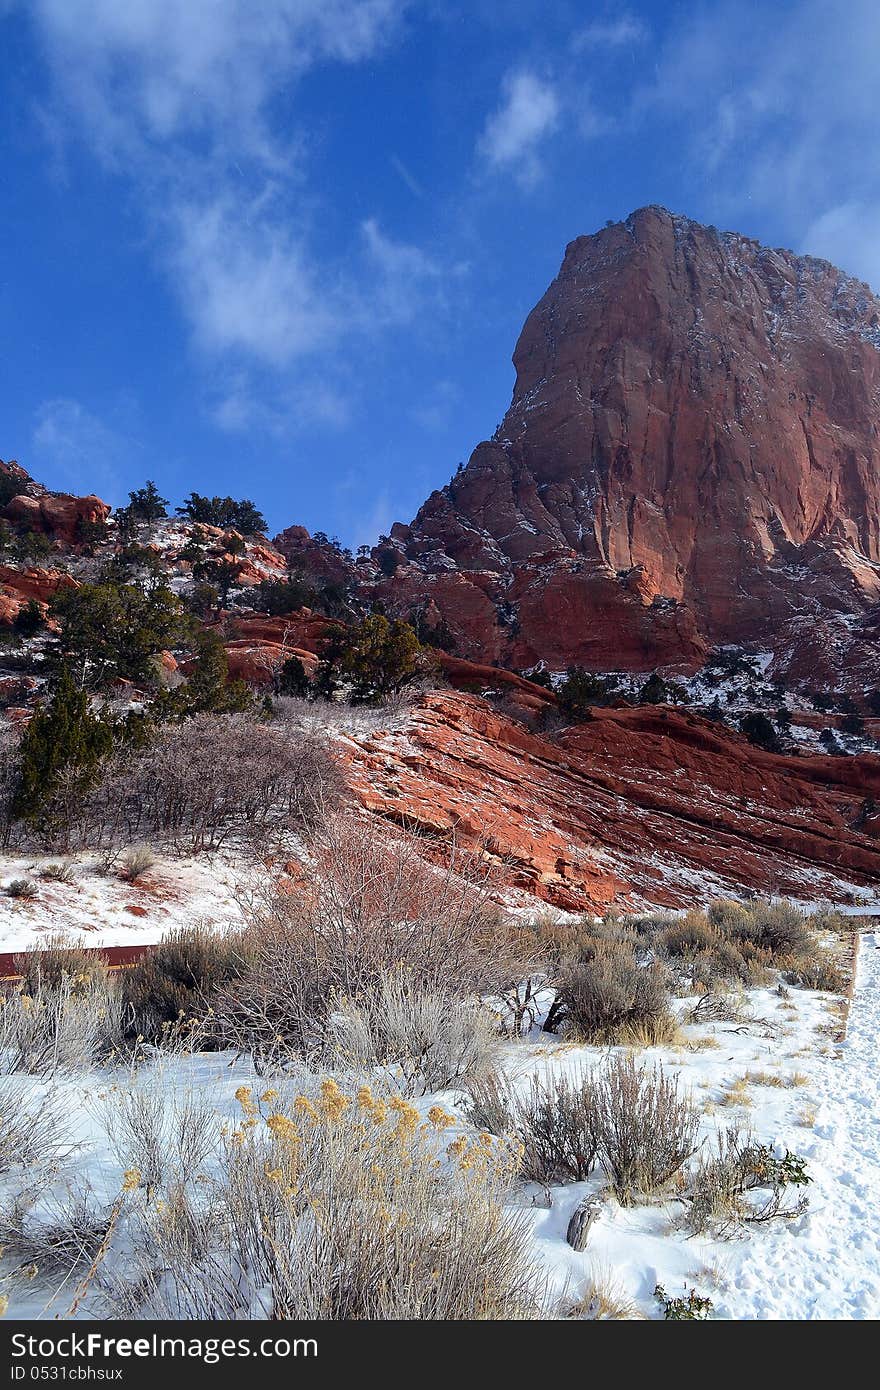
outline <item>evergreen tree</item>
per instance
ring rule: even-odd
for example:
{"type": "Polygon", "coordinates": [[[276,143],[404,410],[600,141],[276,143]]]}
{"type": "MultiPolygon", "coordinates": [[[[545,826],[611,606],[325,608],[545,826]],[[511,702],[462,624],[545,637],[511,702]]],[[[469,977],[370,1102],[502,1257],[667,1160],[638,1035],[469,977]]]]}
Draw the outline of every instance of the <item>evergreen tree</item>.
{"type": "Polygon", "coordinates": [[[14,818],[27,820],[34,824],[65,823],[66,813],[95,783],[103,760],[113,747],[113,732],[110,724],[90,712],[88,696],[77,688],[69,669],[64,665],[55,684],[48,705],[38,704],[22,736],[19,778],[13,797],[11,810],[14,818]]]}
{"type": "Polygon", "coordinates": [[[151,524],[160,519],[167,517],[168,500],[160,496],[155,484],[152,480],[148,480],[142,489],[135,490],[129,493],[130,502],[129,506],[132,516],[147,523],[151,524]]]}
{"type": "Polygon", "coordinates": [[[665,682],[655,670],[641,688],[638,698],[639,704],[663,704],[669,702],[669,691],[665,682]]]}
{"type": "Polygon", "coordinates": [[[213,586],[217,590],[219,608],[226,607],[230,591],[235,586],[242,571],[242,566],[234,561],[222,559],[202,559],[193,564],[193,576],[196,581],[213,586]]]}
{"type": "Polygon", "coordinates": [[[230,497],[207,497],[192,491],[177,512],[196,522],[225,529],[234,528],[246,535],[266,531],[268,523],[250,499],[236,500],[230,497]]]}
{"type": "Polygon", "coordinates": [[[371,614],[349,632],[342,649],[340,665],[343,675],[352,682],[354,700],[364,701],[381,697],[397,691],[427,668],[426,654],[411,626],[402,620],[390,620],[382,614],[371,614]]]}
{"type": "Polygon", "coordinates": [[[162,650],[176,645],[187,622],[181,602],[166,585],[158,585],[148,592],[130,584],[98,583],[60,592],[51,600],[50,613],[60,626],[60,633],[53,639],[50,660],[69,667],[81,688],[99,690],[116,678],[148,683],[153,678],[156,658],[162,650]]]}
{"type": "Polygon", "coordinates": [[[82,545],[86,554],[93,555],[96,547],[108,540],[109,529],[105,520],[93,520],[80,516],[76,525],[76,538],[78,543],[82,545]]]}
{"type": "Polygon", "coordinates": [[[310,688],[310,683],[304,665],[298,657],[292,656],[283,663],[278,678],[278,694],[304,698],[308,696],[310,688]]]}
{"type": "Polygon", "coordinates": [[[45,621],[39,604],[35,599],[30,599],[27,604],[20,609],[15,617],[13,625],[16,634],[25,639],[33,636],[45,626],[45,621]]]}
{"type": "MultiPolygon", "coordinates": [[[[571,719],[589,719],[592,707],[608,704],[611,693],[611,682],[580,667],[573,666],[568,668],[566,678],[556,690],[561,708],[571,719]]],[[[534,675],[529,678],[535,679],[534,675]]]]}
{"type": "Polygon", "coordinates": [[[181,719],[197,713],[207,712],[222,713],[243,712],[252,707],[253,700],[247,685],[240,680],[229,681],[227,654],[218,633],[197,626],[193,632],[187,682],[173,691],[162,691],[154,701],[153,712],[159,720],[181,719]]]}
{"type": "Polygon", "coordinates": [[[19,563],[34,563],[38,565],[47,560],[53,552],[53,544],[50,538],[43,533],[30,530],[21,535],[16,536],[12,543],[12,556],[19,563]]]}
{"type": "Polygon", "coordinates": [[[768,751],[775,752],[780,752],[780,744],[776,729],[769,719],[763,714],[759,712],[752,712],[743,716],[739,722],[740,731],[748,738],[749,742],[768,751]]]}

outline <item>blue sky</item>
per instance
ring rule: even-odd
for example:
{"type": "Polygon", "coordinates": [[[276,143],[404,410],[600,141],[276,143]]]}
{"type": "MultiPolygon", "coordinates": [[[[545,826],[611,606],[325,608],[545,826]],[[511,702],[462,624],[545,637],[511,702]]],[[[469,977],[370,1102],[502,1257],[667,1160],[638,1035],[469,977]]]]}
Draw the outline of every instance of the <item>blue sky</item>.
{"type": "Polygon", "coordinates": [[[295,521],[358,545],[403,520],[493,431],[510,401],[511,355],[523,319],[558,269],[566,242],[650,202],[781,245],[827,257],[880,289],[880,7],[875,0],[612,4],[517,0],[0,0],[0,316],[3,332],[0,450],[56,489],[95,490],[115,504],[150,475],[175,502],[188,490],[252,496],[276,530],[295,521]]]}

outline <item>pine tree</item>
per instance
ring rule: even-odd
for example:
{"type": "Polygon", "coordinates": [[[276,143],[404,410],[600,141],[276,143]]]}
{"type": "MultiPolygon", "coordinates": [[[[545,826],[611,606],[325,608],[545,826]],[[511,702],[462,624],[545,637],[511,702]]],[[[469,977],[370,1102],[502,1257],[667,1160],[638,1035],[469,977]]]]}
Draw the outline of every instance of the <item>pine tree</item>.
{"type": "Polygon", "coordinates": [[[402,620],[390,620],[383,615],[374,613],[364,619],[348,636],[341,655],[341,671],[353,684],[353,699],[364,700],[379,698],[399,690],[427,667],[426,654],[411,626],[402,620]]]}
{"type": "Polygon", "coordinates": [[[45,624],[43,613],[38,602],[31,598],[25,606],[19,610],[14,620],[13,626],[17,635],[25,639],[34,636],[45,624]]]}
{"type": "Polygon", "coordinates": [[[12,798],[12,816],[40,826],[57,821],[63,826],[67,820],[66,812],[94,785],[102,762],[113,748],[113,728],[104,720],[90,712],[88,696],[77,688],[69,669],[64,665],[55,684],[49,704],[38,705],[23,734],[20,747],[21,760],[18,783],[12,798]]]}
{"type": "Polygon", "coordinates": [[[278,694],[303,698],[308,696],[310,686],[309,679],[302,661],[295,656],[291,656],[283,663],[278,679],[278,694]]]}
{"type": "Polygon", "coordinates": [[[663,704],[669,702],[669,691],[663,679],[655,670],[645,683],[640,692],[638,698],[639,704],[663,704]]]}
{"type": "Polygon", "coordinates": [[[167,517],[168,500],[160,496],[155,484],[152,480],[148,480],[142,489],[135,490],[129,493],[130,503],[130,510],[133,516],[150,524],[160,519],[167,517]]]}

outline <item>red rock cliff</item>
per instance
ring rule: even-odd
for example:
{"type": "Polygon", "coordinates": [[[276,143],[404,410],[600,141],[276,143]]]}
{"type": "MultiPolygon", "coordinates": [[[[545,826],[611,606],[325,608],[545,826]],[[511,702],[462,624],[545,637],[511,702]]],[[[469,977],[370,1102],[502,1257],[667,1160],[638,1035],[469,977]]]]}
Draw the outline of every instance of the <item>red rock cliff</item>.
{"type": "Polygon", "coordinates": [[[796,670],[803,640],[843,651],[844,666],[867,670],[880,656],[875,623],[880,597],[880,305],[867,286],[818,259],[800,257],[650,207],[568,247],[560,273],[527,320],[513,356],[517,374],[512,403],[494,439],[477,446],[466,469],[426,501],[411,526],[395,526],[391,537],[404,561],[380,587],[398,609],[432,602],[456,636],[460,654],[522,667],[542,658],[556,668],[578,661],[596,669],[699,665],[708,646],[728,641],[784,648],[783,661],[796,670]]]}

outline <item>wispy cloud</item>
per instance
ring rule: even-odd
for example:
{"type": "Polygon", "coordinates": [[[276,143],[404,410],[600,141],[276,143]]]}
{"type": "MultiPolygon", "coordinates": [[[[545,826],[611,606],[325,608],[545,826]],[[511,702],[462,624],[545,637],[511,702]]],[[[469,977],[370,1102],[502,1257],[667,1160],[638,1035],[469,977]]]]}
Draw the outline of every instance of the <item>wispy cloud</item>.
{"type": "Polygon", "coordinates": [[[801,249],[809,254],[835,262],[845,268],[851,268],[880,291],[880,198],[870,202],[851,200],[830,208],[811,223],[803,234],[801,249]]]}
{"type": "Polygon", "coordinates": [[[558,126],[560,115],[560,101],[554,85],[528,70],[510,71],[503,80],[500,104],[489,117],[478,142],[478,154],[490,169],[511,174],[523,188],[535,187],[542,174],[541,150],[545,142],[558,126]]]}
{"type": "Polygon", "coordinates": [[[65,97],[87,126],[96,149],[110,162],[197,133],[213,148],[243,149],[262,159],[284,157],[266,114],[271,98],[321,61],[353,63],[376,54],[393,36],[406,0],[185,0],[33,0],[31,6],[65,97]]]}
{"type": "Polygon", "coordinates": [[[617,15],[603,20],[597,20],[579,30],[573,37],[571,44],[572,51],[578,53],[599,49],[612,49],[625,47],[645,42],[650,35],[649,27],[638,17],[628,12],[622,12],[617,15]]]}
{"type": "Polygon", "coordinates": [[[36,414],[31,443],[37,470],[58,480],[75,493],[91,493],[97,490],[104,499],[118,505],[125,496],[121,479],[130,467],[132,456],[140,453],[140,446],[136,440],[112,427],[73,398],[56,398],[42,402],[36,414]]]}
{"type": "Polygon", "coordinates": [[[419,199],[425,199],[425,189],[402,159],[393,153],[390,157],[390,163],[405,185],[414,196],[419,199]]]}
{"type": "Polygon", "coordinates": [[[373,219],[352,221],[347,252],[332,258],[320,249],[313,222],[322,202],[310,185],[312,153],[306,128],[295,119],[298,80],[322,63],[353,64],[380,54],[394,39],[409,0],[96,0],[33,0],[31,11],[53,73],[52,111],[42,119],[57,147],[62,138],[84,139],[95,158],[129,183],[141,207],[147,241],[177,296],[195,349],[216,379],[220,366],[235,384],[209,408],[209,416],[223,429],[244,428],[245,420],[277,431],[295,424],[303,412],[287,408],[288,400],[324,401],[323,413],[338,418],[338,395],[329,381],[316,391],[314,365],[329,355],[343,334],[368,335],[415,317],[423,290],[438,288],[440,272],[428,252],[395,239],[373,219]],[[280,125],[273,113],[282,94],[287,114],[280,125]]]}
{"type": "Polygon", "coordinates": [[[733,220],[751,205],[769,211],[790,229],[791,241],[880,284],[874,228],[880,198],[880,170],[870,154],[880,144],[880,107],[876,95],[880,56],[880,9],[874,0],[850,0],[844,16],[825,0],[803,0],[760,8],[727,2],[688,13],[672,24],[658,57],[654,76],[636,95],[633,113],[637,121],[680,120],[681,139],[694,165],[710,182],[720,213],[733,220]]]}
{"type": "Polygon", "coordinates": [[[318,352],[338,333],[344,308],[331,286],[320,284],[319,271],[302,241],[297,239],[278,217],[263,207],[251,218],[247,209],[227,193],[207,203],[190,204],[182,200],[172,209],[169,257],[176,277],[178,288],[198,345],[207,352],[245,354],[280,368],[290,363],[293,358],[318,352]]]}

